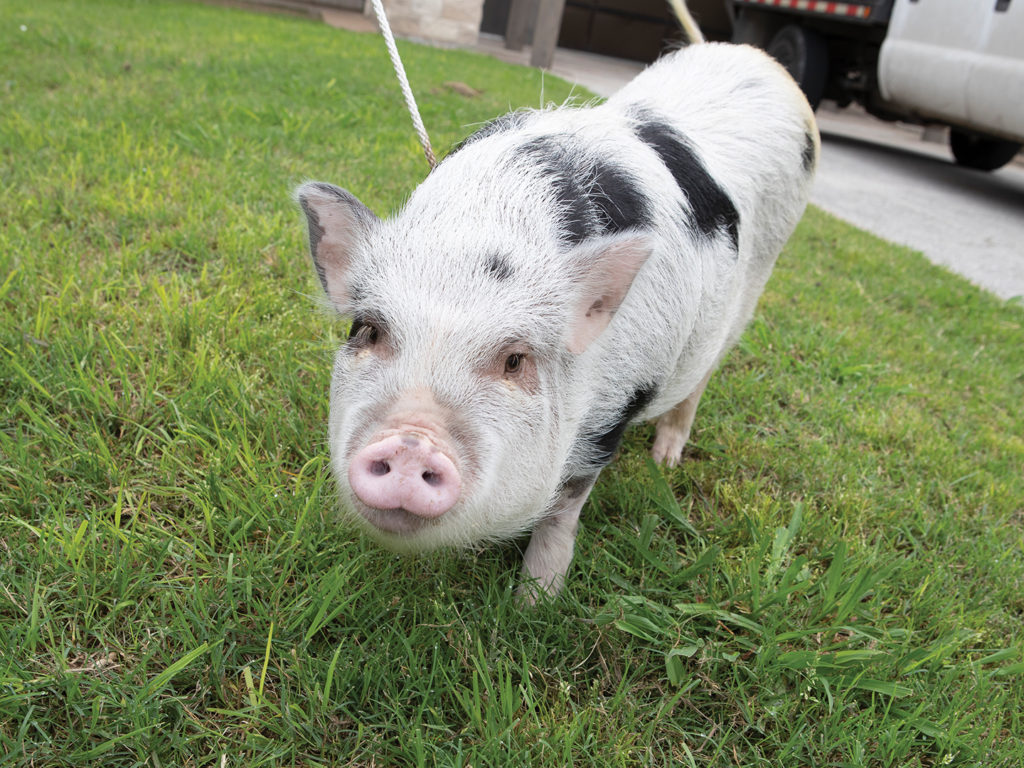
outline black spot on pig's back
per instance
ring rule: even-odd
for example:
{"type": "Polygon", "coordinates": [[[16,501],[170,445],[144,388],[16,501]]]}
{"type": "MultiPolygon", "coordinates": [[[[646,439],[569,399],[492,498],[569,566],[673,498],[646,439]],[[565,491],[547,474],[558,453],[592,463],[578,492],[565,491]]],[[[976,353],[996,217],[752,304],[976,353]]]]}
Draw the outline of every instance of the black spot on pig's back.
{"type": "Polygon", "coordinates": [[[591,191],[591,198],[599,219],[599,227],[604,234],[618,233],[632,228],[644,228],[651,224],[647,201],[636,184],[624,171],[609,163],[598,160],[594,167],[594,181],[591,191]]]}
{"type": "Polygon", "coordinates": [[[816,136],[809,130],[805,133],[802,154],[802,161],[804,172],[809,173],[814,170],[816,166],[818,154],[816,136]]]}
{"type": "Polygon", "coordinates": [[[729,237],[734,251],[738,253],[738,234],[740,218],[733,201],[710,174],[697,153],[681,133],[649,111],[637,109],[634,113],[636,136],[656,153],[688,200],[694,225],[704,237],[711,238],[723,233],[729,237]]]}

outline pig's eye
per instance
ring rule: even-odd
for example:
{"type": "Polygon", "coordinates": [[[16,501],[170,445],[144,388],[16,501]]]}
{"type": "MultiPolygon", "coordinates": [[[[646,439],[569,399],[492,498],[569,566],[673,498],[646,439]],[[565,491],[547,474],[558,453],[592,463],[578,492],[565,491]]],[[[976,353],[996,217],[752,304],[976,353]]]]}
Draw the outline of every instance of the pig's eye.
{"type": "Polygon", "coordinates": [[[505,375],[513,375],[521,371],[523,366],[525,355],[521,353],[513,353],[506,358],[505,365],[505,375]]]}
{"type": "Polygon", "coordinates": [[[380,331],[378,327],[372,324],[355,319],[352,323],[348,338],[351,343],[364,346],[376,344],[380,338],[380,331]]]}

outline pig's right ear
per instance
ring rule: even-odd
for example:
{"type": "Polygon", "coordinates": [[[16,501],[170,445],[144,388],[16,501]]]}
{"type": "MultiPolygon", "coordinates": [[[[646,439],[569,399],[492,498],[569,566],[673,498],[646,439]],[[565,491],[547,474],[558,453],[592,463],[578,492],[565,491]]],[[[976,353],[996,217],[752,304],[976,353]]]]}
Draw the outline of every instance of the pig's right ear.
{"type": "Polygon", "coordinates": [[[354,251],[379,219],[353,195],[344,189],[323,182],[310,182],[298,187],[295,196],[307,219],[311,257],[323,289],[334,308],[343,314],[348,314],[351,299],[348,278],[354,251]]]}
{"type": "Polygon", "coordinates": [[[649,234],[631,232],[595,239],[577,247],[574,254],[575,280],[579,288],[566,345],[573,354],[581,354],[606,328],[628,292],[636,275],[652,253],[653,244],[649,234]]]}

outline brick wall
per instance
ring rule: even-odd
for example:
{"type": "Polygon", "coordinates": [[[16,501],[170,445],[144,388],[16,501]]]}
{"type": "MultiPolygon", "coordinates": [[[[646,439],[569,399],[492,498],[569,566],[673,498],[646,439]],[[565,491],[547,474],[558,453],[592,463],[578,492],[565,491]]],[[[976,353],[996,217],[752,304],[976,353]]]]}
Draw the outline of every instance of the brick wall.
{"type": "Polygon", "coordinates": [[[383,0],[391,27],[397,36],[424,39],[432,42],[462,45],[472,45],[477,42],[484,0],[383,0]]]}

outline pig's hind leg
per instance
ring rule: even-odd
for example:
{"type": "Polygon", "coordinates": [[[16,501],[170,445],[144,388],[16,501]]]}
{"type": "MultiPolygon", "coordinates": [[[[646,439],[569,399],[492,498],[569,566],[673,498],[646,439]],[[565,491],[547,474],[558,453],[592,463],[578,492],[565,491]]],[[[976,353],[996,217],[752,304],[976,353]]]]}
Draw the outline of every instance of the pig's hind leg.
{"type": "Polygon", "coordinates": [[[518,591],[519,596],[526,604],[533,605],[544,595],[555,596],[561,591],[569,567],[573,558],[575,541],[580,513],[597,479],[596,474],[594,477],[582,478],[567,483],[552,513],[541,521],[534,529],[524,555],[523,574],[524,581],[518,591]]]}
{"type": "Polygon", "coordinates": [[[655,461],[674,467],[679,463],[684,448],[689,439],[698,404],[713,371],[709,371],[690,395],[658,419],[654,444],[652,448],[652,456],[655,461]]]}

